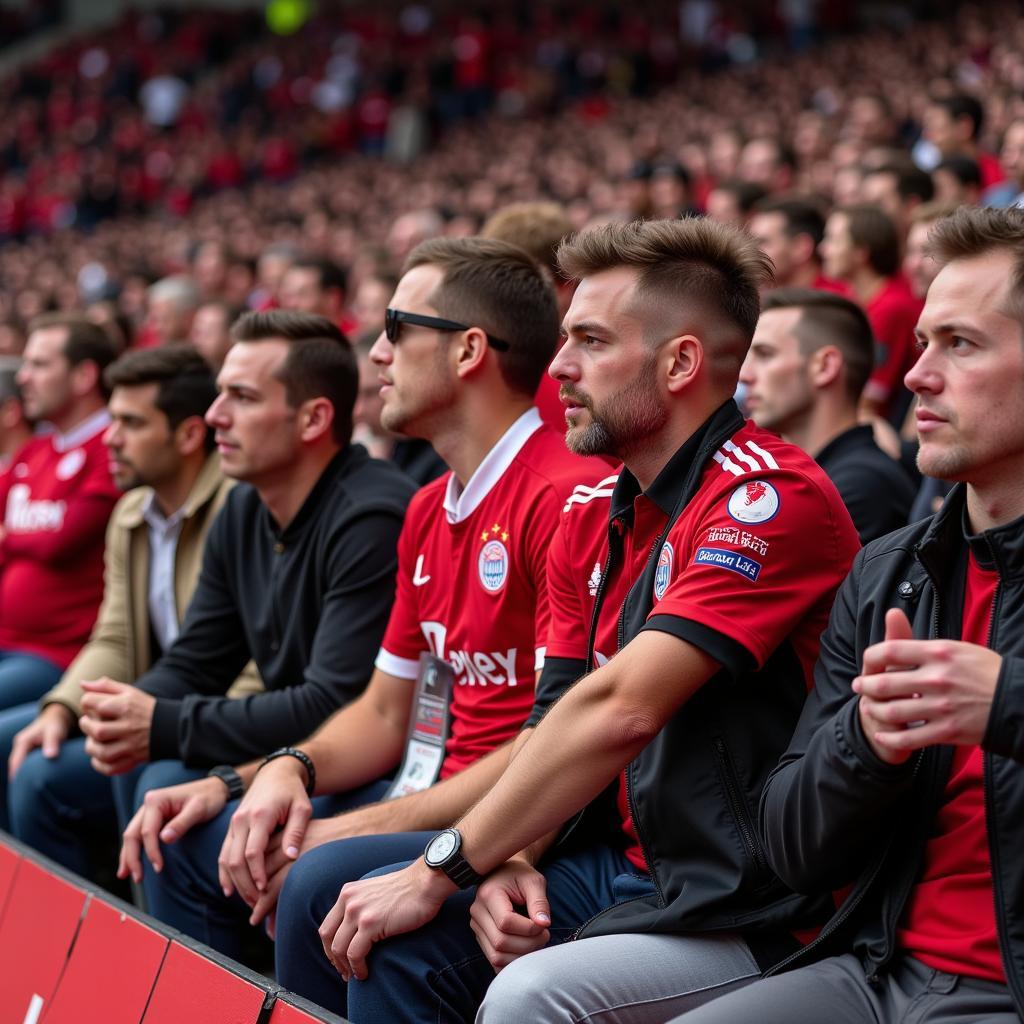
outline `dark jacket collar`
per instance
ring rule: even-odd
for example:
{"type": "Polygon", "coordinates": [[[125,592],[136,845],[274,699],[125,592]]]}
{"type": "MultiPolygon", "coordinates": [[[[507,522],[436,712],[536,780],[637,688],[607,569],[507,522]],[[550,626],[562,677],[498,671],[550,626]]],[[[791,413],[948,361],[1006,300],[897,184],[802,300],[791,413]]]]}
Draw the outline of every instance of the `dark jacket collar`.
{"type": "Polygon", "coordinates": [[[873,432],[871,426],[858,424],[838,435],[822,448],[814,458],[819,465],[824,467],[828,460],[844,455],[851,451],[864,448],[877,448],[873,439],[873,432]]]}
{"type": "Polygon", "coordinates": [[[292,540],[302,534],[308,524],[318,518],[322,507],[332,490],[335,481],[347,475],[353,470],[367,461],[368,453],[362,445],[350,444],[337,452],[328,463],[297,513],[284,530],[280,530],[265,506],[266,519],[271,532],[281,540],[292,540]]]}
{"type": "MultiPolygon", "coordinates": [[[[734,401],[730,398],[712,414],[681,446],[672,456],[646,491],[646,497],[661,509],[666,516],[675,517],[696,490],[704,464],[711,453],[743,426],[744,420],[734,401]]],[[[623,467],[619,474],[610,505],[610,519],[631,519],[634,499],[641,493],[639,482],[629,470],[623,467]]]]}

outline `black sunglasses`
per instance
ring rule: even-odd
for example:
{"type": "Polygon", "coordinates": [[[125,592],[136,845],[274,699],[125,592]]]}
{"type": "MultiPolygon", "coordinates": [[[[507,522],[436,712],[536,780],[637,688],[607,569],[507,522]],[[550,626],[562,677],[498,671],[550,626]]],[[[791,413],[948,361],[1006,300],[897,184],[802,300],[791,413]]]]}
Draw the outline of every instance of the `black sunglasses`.
{"type": "MultiPolygon", "coordinates": [[[[405,323],[416,326],[420,326],[441,331],[466,331],[471,326],[450,320],[388,308],[385,311],[385,334],[388,340],[393,344],[397,342],[399,334],[400,324],[405,323]]],[[[511,346],[505,341],[487,333],[487,341],[490,346],[500,351],[509,351],[511,346]]]]}

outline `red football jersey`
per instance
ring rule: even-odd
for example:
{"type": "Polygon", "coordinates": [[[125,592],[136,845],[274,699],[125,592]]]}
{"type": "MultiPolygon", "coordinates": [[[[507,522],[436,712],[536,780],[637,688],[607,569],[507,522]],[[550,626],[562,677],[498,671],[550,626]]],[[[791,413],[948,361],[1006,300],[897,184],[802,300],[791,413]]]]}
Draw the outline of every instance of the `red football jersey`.
{"type": "MultiPolygon", "coordinates": [[[[999,946],[991,863],[986,823],[982,752],[979,746],[957,746],[942,806],[935,821],[935,832],[927,842],[923,869],[909,901],[898,936],[903,951],[937,970],[1007,984],[999,946]]],[[[968,564],[961,639],[980,645],[988,645],[992,606],[998,582],[998,572],[981,568],[971,554],[968,564]]]]}
{"type": "Polygon", "coordinates": [[[109,455],[101,439],[110,417],[103,410],[65,435],[51,434],[34,437],[21,449],[0,485],[0,506],[4,511],[5,536],[0,544],[0,650],[32,653],[48,659],[66,669],[90,634],[102,598],[104,537],[108,518],[120,494],[109,473],[109,455]]]}
{"type": "Polygon", "coordinates": [[[422,488],[411,501],[399,542],[396,599],[376,665],[381,670],[399,678],[415,679],[419,655],[426,650],[452,664],[456,676],[451,705],[451,729],[441,774],[446,779],[515,735],[533,707],[535,673],[542,667],[549,615],[546,582],[547,551],[563,505],[575,486],[590,484],[608,469],[605,464],[568,453],[562,435],[543,425],[535,408],[519,419],[493,448],[461,492],[451,472],[422,488]]]}
{"type": "Polygon", "coordinates": [[[914,296],[906,279],[901,273],[889,278],[865,308],[876,342],[876,364],[864,391],[865,396],[881,406],[884,414],[888,415],[891,408],[904,388],[903,379],[916,362],[917,352],[914,330],[923,307],[923,301],[914,296]]]}
{"type": "MultiPolygon", "coordinates": [[[[660,548],[647,627],[676,634],[734,668],[745,662],[760,669],[776,648],[787,641],[799,659],[807,688],[836,590],[844,578],[859,547],[858,536],[834,485],[808,454],[748,421],[707,463],[697,492],[675,521],[660,548]]],[[[578,492],[570,499],[550,552],[549,577],[551,620],[547,649],[550,657],[585,660],[592,613],[608,555],[608,516],[615,478],[608,478],[590,493],[578,492]]],[[[668,513],[645,493],[635,499],[630,514],[611,525],[622,534],[623,556],[606,581],[595,643],[595,663],[604,664],[618,649],[617,628],[620,608],[634,582],[641,576],[668,519],[668,513]]],[[[619,804],[630,845],[625,853],[637,867],[647,868],[633,829],[624,785],[620,785],[619,804]]]]}

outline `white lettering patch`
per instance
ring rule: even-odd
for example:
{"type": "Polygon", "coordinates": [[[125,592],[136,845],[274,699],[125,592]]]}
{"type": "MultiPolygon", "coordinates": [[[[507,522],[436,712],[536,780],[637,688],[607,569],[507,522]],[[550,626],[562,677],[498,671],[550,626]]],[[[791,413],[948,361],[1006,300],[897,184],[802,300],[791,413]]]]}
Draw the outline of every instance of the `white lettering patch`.
{"type": "Polygon", "coordinates": [[[429,621],[419,623],[431,653],[449,663],[454,671],[456,685],[484,686],[489,685],[515,687],[518,683],[516,671],[517,647],[502,651],[483,652],[451,649],[446,651],[446,627],[441,623],[429,621]]]}
{"type": "Polygon", "coordinates": [[[759,537],[748,532],[734,527],[714,527],[709,529],[705,539],[707,543],[728,543],[746,548],[755,552],[762,556],[767,554],[769,546],[768,542],[759,537]]]}
{"type": "Polygon", "coordinates": [[[20,532],[48,531],[56,532],[62,529],[67,505],[64,501],[30,500],[31,490],[28,484],[15,484],[9,490],[5,521],[8,530],[20,532]]]}

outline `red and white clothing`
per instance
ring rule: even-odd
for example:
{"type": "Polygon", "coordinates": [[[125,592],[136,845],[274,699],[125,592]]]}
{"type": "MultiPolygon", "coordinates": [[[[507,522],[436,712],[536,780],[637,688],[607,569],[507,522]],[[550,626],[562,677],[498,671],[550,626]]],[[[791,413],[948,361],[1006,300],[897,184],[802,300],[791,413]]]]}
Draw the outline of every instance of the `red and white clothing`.
{"type": "Polygon", "coordinates": [[[103,409],[64,435],[54,432],[32,438],[21,450],[0,484],[0,507],[3,511],[4,536],[0,546],[0,650],[38,655],[66,669],[89,636],[102,597],[104,539],[107,521],[120,494],[110,475],[108,453],[101,439],[110,417],[103,409]]]}
{"type": "MultiPolygon", "coordinates": [[[[934,831],[927,842],[922,872],[909,900],[898,936],[903,952],[940,971],[1007,984],[999,946],[992,872],[986,821],[982,750],[976,746],[956,746],[942,806],[935,820],[934,831]]],[[[993,602],[998,583],[997,570],[980,566],[971,552],[967,568],[961,638],[970,643],[988,647],[993,602]]]]}
{"type": "MultiPolygon", "coordinates": [[[[548,577],[552,619],[547,648],[549,658],[586,659],[590,626],[597,594],[606,575],[595,639],[595,662],[602,665],[618,651],[620,608],[651,559],[657,559],[646,629],[668,632],[701,648],[734,673],[761,668],[779,646],[788,641],[808,688],[831,603],[822,596],[835,593],[859,547],[858,536],[834,485],[809,455],[748,421],[706,461],[694,495],[662,537],[674,509],[680,475],[688,473],[698,452],[681,449],[655,481],[627,507],[616,508],[616,479],[610,476],[589,492],[578,491],[571,497],[551,549],[548,577]],[[621,539],[621,556],[613,558],[611,573],[606,573],[611,531],[621,539]]],[[[642,871],[647,866],[633,826],[624,780],[619,793],[619,807],[629,844],[625,854],[642,871]]]]}
{"type": "Polygon", "coordinates": [[[564,503],[576,485],[593,483],[607,468],[602,463],[568,453],[562,436],[543,424],[535,407],[519,418],[493,447],[463,489],[451,472],[422,488],[410,503],[398,548],[399,565],[395,603],[375,666],[398,678],[416,679],[419,655],[426,651],[452,664],[456,676],[451,705],[451,729],[440,777],[447,778],[514,736],[533,706],[535,673],[543,666],[549,614],[546,581],[547,552],[564,503]]]}

